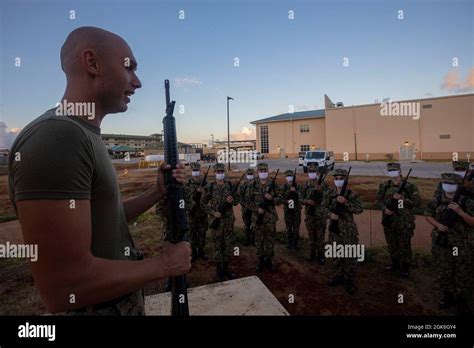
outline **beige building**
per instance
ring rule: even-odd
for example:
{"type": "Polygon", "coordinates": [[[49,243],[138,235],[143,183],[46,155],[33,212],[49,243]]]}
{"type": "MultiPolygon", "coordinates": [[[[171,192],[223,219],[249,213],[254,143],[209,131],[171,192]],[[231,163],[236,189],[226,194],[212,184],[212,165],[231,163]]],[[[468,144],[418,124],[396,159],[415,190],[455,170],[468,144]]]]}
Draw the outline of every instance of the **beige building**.
{"type": "Polygon", "coordinates": [[[284,157],[298,157],[298,152],[314,149],[326,149],[335,153],[336,159],[365,160],[368,154],[370,160],[391,158],[400,160],[423,159],[452,159],[453,153],[458,153],[459,158],[465,159],[474,155],[474,94],[397,101],[387,101],[367,105],[345,106],[341,103],[335,104],[325,95],[325,109],[283,114],[251,122],[256,126],[257,150],[271,158],[284,157]]]}

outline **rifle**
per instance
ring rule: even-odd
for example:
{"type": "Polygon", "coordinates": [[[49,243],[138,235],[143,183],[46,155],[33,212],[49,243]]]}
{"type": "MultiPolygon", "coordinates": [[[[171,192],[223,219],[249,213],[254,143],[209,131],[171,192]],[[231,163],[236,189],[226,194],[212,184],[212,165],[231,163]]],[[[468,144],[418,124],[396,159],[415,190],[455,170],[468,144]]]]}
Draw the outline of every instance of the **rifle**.
{"type": "MultiPolygon", "coordinates": [[[[232,203],[228,203],[227,200],[225,200],[219,204],[217,211],[223,216],[232,206],[232,203]]],[[[213,229],[218,229],[220,226],[220,224],[222,217],[220,218],[215,218],[209,226],[213,229]]],[[[240,184],[246,174],[244,171],[244,173],[241,177],[236,185],[232,190],[230,196],[234,197],[235,193],[236,193],[240,184]]]]}
{"type": "MultiPolygon", "coordinates": [[[[318,191],[315,189],[314,189],[311,194],[309,198],[311,200],[315,201],[315,202],[320,200],[322,197],[322,192],[318,191]]],[[[318,178],[317,185],[317,186],[321,186],[324,181],[326,176],[327,176],[327,169],[325,168],[318,178]]],[[[315,213],[315,206],[311,206],[311,204],[308,209],[308,214],[311,215],[315,213]]]]}
{"type": "MultiPolygon", "coordinates": [[[[387,207],[389,210],[393,211],[395,215],[399,216],[400,212],[398,206],[398,201],[392,196],[389,203],[387,207]]],[[[408,173],[404,179],[402,181],[398,189],[397,189],[396,193],[401,194],[404,190],[406,186],[408,181],[407,181],[409,177],[412,170],[411,168],[408,173]]],[[[382,223],[383,227],[389,227],[391,223],[392,217],[391,215],[383,214],[382,223]]]]}
{"type": "MultiPolygon", "coordinates": [[[[171,170],[165,172],[165,179],[167,190],[168,217],[167,222],[167,228],[170,238],[170,242],[177,243],[188,239],[187,235],[189,228],[185,210],[179,206],[184,200],[184,191],[182,186],[173,178],[171,170]]],[[[164,154],[165,162],[171,166],[171,168],[176,168],[179,161],[176,130],[175,117],[173,116],[175,101],[170,101],[169,80],[165,80],[166,115],[163,119],[164,139],[164,154]]],[[[171,315],[175,316],[189,316],[188,300],[187,295],[186,275],[175,277],[170,278],[172,297],[171,315]]]]}
{"type": "MultiPolygon", "coordinates": [[[[202,192],[200,192],[196,189],[193,196],[193,200],[195,204],[192,209],[191,208],[190,215],[196,214],[195,213],[197,209],[199,205],[200,207],[201,196],[202,198],[202,192]]],[[[208,166],[207,170],[203,179],[198,187],[198,188],[202,188],[206,183],[209,171],[211,166],[208,166]]]]}
{"type": "MultiPolygon", "coordinates": [[[[445,226],[449,228],[453,227],[455,223],[461,219],[459,215],[453,210],[447,207],[442,213],[440,217],[440,223],[445,226]]],[[[467,179],[472,177],[472,173],[468,170],[465,174],[463,178],[463,183],[458,185],[451,202],[458,203],[460,199],[461,195],[465,194],[464,184],[467,179]]],[[[446,232],[439,231],[436,239],[435,244],[443,247],[447,247],[448,243],[448,236],[446,232]]]]}
{"type": "MultiPolygon", "coordinates": [[[[266,193],[270,193],[273,191],[274,191],[276,183],[275,182],[277,176],[279,172],[279,169],[278,169],[271,181],[270,184],[267,189],[266,193]]],[[[271,202],[265,198],[263,196],[263,199],[258,208],[265,210],[269,206],[271,202]]],[[[258,214],[257,220],[256,221],[256,225],[260,226],[263,222],[263,218],[264,214],[258,214]]]]}
{"type": "Polygon", "coordinates": [[[295,168],[291,185],[292,188],[295,188],[295,191],[289,191],[287,197],[288,201],[292,201],[294,207],[289,211],[292,213],[294,213],[296,209],[295,205],[297,204],[298,200],[298,194],[296,191],[297,187],[296,180],[296,176],[297,168],[295,168]]]}
{"type": "MultiPolygon", "coordinates": [[[[349,195],[350,191],[351,190],[347,190],[348,181],[351,169],[351,167],[350,166],[347,174],[344,180],[344,182],[339,195],[337,196],[342,196],[347,199],[349,195]]],[[[337,215],[341,215],[345,208],[345,205],[340,203],[337,200],[331,212],[332,213],[337,215]]],[[[330,219],[330,223],[329,230],[330,231],[334,233],[338,233],[339,231],[339,220],[330,219]]]]}

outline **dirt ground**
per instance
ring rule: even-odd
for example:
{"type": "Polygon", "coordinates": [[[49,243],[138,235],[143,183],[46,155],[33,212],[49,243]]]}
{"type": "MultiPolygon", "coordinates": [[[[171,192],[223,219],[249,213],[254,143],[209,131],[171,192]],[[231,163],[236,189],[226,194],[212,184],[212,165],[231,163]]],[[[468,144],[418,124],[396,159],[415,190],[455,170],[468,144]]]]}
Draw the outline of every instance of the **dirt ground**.
{"type": "MultiPolygon", "coordinates": [[[[258,276],[288,311],[291,315],[427,315],[450,314],[437,309],[438,288],[430,255],[415,250],[413,271],[410,280],[402,280],[384,270],[387,259],[387,252],[385,248],[375,248],[366,250],[366,260],[360,264],[357,273],[359,291],[353,296],[347,294],[342,287],[330,288],[326,284],[331,276],[331,264],[321,265],[307,263],[308,247],[307,240],[303,240],[298,251],[288,251],[284,244],[284,236],[279,234],[275,249],[275,264],[277,269],[275,273],[264,272],[258,276]],[[289,294],[294,295],[295,303],[288,303],[289,294]],[[398,303],[399,294],[403,295],[405,303],[398,303]]],[[[35,289],[27,260],[3,259],[0,263],[0,315],[38,315],[46,312],[35,289]]],[[[156,219],[152,213],[146,213],[137,219],[136,224],[130,223],[130,229],[138,246],[148,257],[160,254],[158,248],[161,234],[156,219]]],[[[157,174],[153,171],[129,171],[126,175],[123,167],[118,169],[118,176],[123,199],[134,196],[146,190],[154,181],[157,174]]],[[[256,256],[255,247],[250,246],[246,247],[242,244],[242,230],[236,229],[236,244],[239,248],[241,254],[232,258],[231,267],[240,277],[255,275],[256,256]]],[[[352,177],[351,182],[352,189],[361,194],[366,207],[372,207],[378,185],[383,177],[352,177]]],[[[216,282],[214,264],[210,261],[198,261],[194,264],[188,279],[192,287],[216,282]]],[[[0,178],[0,218],[13,212],[5,195],[7,179],[3,174],[0,178]]],[[[419,186],[424,203],[428,202],[437,182],[433,179],[413,179],[419,186]]],[[[147,295],[163,292],[164,281],[151,284],[145,289],[147,295]]],[[[213,245],[207,244],[208,254],[212,253],[213,245]]],[[[233,172],[230,177],[234,179],[241,175],[233,172]]],[[[298,181],[304,181],[303,175],[298,175],[298,181]]],[[[284,177],[279,177],[279,183],[283,183],[284,177]]]]}

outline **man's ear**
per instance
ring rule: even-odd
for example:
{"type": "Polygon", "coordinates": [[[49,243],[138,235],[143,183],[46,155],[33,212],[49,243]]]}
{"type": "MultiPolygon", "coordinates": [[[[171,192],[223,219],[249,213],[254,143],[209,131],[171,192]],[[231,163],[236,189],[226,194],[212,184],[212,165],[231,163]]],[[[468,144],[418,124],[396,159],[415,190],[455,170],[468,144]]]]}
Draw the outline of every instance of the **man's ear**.
{"type": "Polygon", "coordinates": [[[88,73],[93,76],[97,76],[100,74],[99,69],[99,65],[97,52],[95,50],[91,49],[87,49],[81,52],[81,59],[83,66],[88,73]]]}

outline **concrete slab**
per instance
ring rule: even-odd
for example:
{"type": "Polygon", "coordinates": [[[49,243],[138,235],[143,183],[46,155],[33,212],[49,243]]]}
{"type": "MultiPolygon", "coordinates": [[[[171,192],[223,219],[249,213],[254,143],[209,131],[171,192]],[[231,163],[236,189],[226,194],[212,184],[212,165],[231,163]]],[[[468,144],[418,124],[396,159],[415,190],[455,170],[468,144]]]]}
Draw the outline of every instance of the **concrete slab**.
{"type": "MultiPolygon", "coordinates": [[[[215,316],[224,315],[272,315],[280,316],[289,314],[286,310],[257,276],[252,276],[193,288],[188,290],[189,310],[191,315],[215,316]]],[[[171,293],[163,293],[145,297],[145,307],[147,315],[170,315],[171,301],[171,293]]]]}

